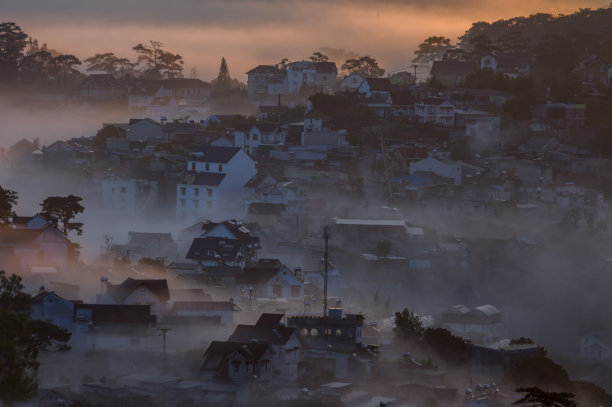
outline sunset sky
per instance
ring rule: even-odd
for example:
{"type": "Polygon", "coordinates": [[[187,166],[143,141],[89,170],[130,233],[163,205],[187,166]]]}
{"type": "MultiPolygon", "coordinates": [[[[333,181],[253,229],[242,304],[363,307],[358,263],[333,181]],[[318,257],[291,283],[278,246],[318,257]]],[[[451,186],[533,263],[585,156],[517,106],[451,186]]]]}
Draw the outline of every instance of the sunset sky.
{"type": "Polygon", "coordinates": [[[580,8],[608,7],[609,0],[526,0],[504,1],[482,0],[326,0],[176,0],[172,2],[164,0],[2,0],[2,21],[15,21],[28,34],[63,53],[71,53],[82,59],[99,52],[112,52],[135,60],[131,46],[150,40],[162,41],[166,49],[184,56],[186,77],[194,66],[200,79],[209,80],[216,76],[221,56],[225,56],[232,76],[244,81],[246,71],[258,64],[275,63],[284,57],[294,60],[306,58],[314,51],[322,47],[335,48],[375,57],[387,71],[396,71],[408,66],[418,43],[429,35],[444,35],[454,40],[476,21],[490,21],[538,12],[570,13],[580,8]]]}

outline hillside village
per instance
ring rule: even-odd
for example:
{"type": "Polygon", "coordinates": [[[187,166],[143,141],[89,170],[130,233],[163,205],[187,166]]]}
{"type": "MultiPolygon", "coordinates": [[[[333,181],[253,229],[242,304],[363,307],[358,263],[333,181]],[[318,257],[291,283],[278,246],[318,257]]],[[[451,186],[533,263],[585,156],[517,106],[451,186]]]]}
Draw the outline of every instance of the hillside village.
{"type": "MultiPolygon", "coordinates": [[[[302,61],[265,61],[249,70],[244,87],[219,87],[224,69],[212,84],[196,78],[147,78],[88,71],[65,92],[50,93],[52,102],[77,109],[120,109],[125,121],[100,123],[96,133],[47,143],[23,139],[1,150],[2,192],[14,190],[18,196],[45,183],[82,198],[84,210],[72,218],[83,223],[85,240],[63,220],[37,213],[22,213],[14,201],[0,231],[0,270],[20,275],[26,292],[32,295],[31,318],[52,322],[70,332],[69,350],[40,353],[38,396],[18,406],[87,405],[116,406],[234,405],[473,406],[509,406],[522,396],[515,388],[535,386],[574,391],[581,406],[609,405],[612,379],[612,328],[604,310],[611,308],[612,258],[610,230],[612,163],[609,118],[612,61],[585,49],[568,71],[573,90],[552,83],[541,90],[542,49],[492,47],[483,51],[432,47],[440,56],[415,62],[413,68],[385,74],[373,58],[333,62],[319,51],[302,61]],[[527,97],[524,90],[531,83],[536,89],[527,97]],[[111,234],[107,225],[122,225],[111,234]]],[[[34,101],[41,94],[20,94],[20,99],[34,101]]]]}

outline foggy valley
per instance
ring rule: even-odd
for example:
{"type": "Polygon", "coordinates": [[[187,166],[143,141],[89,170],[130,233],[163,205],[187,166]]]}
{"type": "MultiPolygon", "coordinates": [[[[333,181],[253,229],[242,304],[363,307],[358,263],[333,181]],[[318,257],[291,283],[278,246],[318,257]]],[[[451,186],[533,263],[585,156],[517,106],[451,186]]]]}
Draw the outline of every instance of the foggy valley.
{"type": "Polygon", "coordinates": [[[589,407],[612,406],[612,232],[609,228],[612,205],[612,7],[594,0],[588,9],[572,1],[518,2],[514,10],[485,1],[416,5],[409,1],[355,2],[287,4],[256,0],[227,5],[212,0],[188,12],[182,1],[159,30],[152,29],[168,6],[155,4],[139,18],[113,20],[113,13],[79,5],[28,12],[31,2],[8,4],[0,30],[0,304],[0,406],[38,407],[249,406],[589,407]],[[92,24],[70,40],[51,29],[43,17],[79,17],[92,24]],[[432,26],[401,28],[395,22],[420,18],[432,26]],[[109,24],[108,40],[101,44],[98,24],[109,24]],[[220,32],[199,43],[197,32],[220,32]],[[313,35],[300,38],[304,24],[312,25],[313,35]],[[240,23],[257,20],[252,35],[240,23]],[[193,18],[207,13],[200,25],[193,18]]]}

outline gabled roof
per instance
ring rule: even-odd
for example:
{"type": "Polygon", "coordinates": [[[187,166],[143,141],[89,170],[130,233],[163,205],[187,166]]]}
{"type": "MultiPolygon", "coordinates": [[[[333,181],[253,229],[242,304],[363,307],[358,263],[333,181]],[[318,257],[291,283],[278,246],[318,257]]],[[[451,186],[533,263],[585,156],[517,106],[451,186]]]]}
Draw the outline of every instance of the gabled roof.
{"type": "Polygon", "coordinates": [[[54,233],[63,240],[67,241],[68,239],[60,232],[56,229],[48,225],[45,229],[26,229],[22,228],[16,229],[8,229],[0,231],[0,246],[9,245],[13,246],[16,245],[25,245],[34,244],[34,242],[39,236],[47,231],[53,232],[54,233]]]}
{"type": "Polygon", "coordinates": [[[222,173],[216,173],[204,172],[198,174],[191,185],[206,186],[219,186],[227,174],[222,173]]]}
{"type": "Polygon", "coordinates": [[[182,311],[191,311],[214,312],[218,311],[223,312],[233,312],[238,310],[235,304],[229,301],[175,301],[173,304],[173,312],[182,311]]]}
{"type": "Polygon", "coordinates": [[[161,303],[170,300],[170,295],[168,287],[167,280],[163,279],[135,279],[129,278],[119,285],[108,284],[108,294],[112,296],[117,302],[121,303],[131,294],[140,287],[145,287],[160,299],[161,303]]]}
{"type": "Polygon", "coordinates": [[[210,260],[228,262],[236,261],[240,252],[241,244],[239,240],[220,237],[201,237],[194,239],[186,256],[187,259],[194,260],[210,260]]]}
{"type": "Polygon", "coordinates": [[[244,186],[246,187],[244,188],[257,188],[265,181],[267,177],[272,177],[270,178],[274,179],[271,175],[263,173],[258,173],[252,177],[244,186]]]}
{"type": "Polygon", "coordinates": [[[248,361],[257,361],[267,356],[272,351],[269,344],[253,343],[212,341],[204,354],[204,361],[201,370],[208,370],[217,371],[227,369],[226,362],[228,358],[235,354],[248,361]]]}
{"type": "Polygon", "coordinates": [[[129,126],[132,126],[140,122],[149,122],[158,126],[161,127],[161,124],[154,120],[149,118],[140,119],[136,119],[132,118],[129,122],[129,126]]]}
{"type": "Polygon", "coordinates": [[[316,71],[319,73],[326,74],[330,74],[337,73],[338,71],[335,62],[317,62],[316,65],[316,71]]]}
{"type": "Polygon", "coordinates": [[[379,78],[369,77],[364,79],[364,80],[369,86],[371,91],[390,91],[392,87],[392,85],[388,78],[379,78]]]}
{"type": "Polygon", "coordinates": [[[253,285],[264,285],[268,283],[280,270],[276,268],[245,268],[242,275],[236,276],[236,284],[240,284],[244,285],[248,284],[253,285]]]}
{"type": "Polygon", "coordinates": [[[285,267],[279,259],[265,258],[260,258],[254,266],[251,267],[256,268],[262,268],[275,269],[279,270],[285,267]]]}
{"type": "Polygon", "coordinates": [[[259,325],[259,320],[257,325],[238,325],[228,340],[235,342],[249,342],[255,338],[259,343],[263,343],[284,345],[288,342],[295,329],[282,326],[278,323],[272,326],[259,325]]]}
{"type": "Polygon", "coordinates": [[[255,124],[255,126],[260,132],[265,133],[271,133],[277,130],[278,126],[276,124],[268,123],[259,123],[255,124]]]}
{"type": "Polygon", "coordinates": [[[273,65],[258,65],[258,66],[252,69],[245,74],[248,74],[246,75],[255,73],[256,74],[280,74],[286,72],[273,65]]]}
{"type": "Polygon", "coordinates": [[[13,224],[18,225],[24,225],[31,221],[36,215],[32,216],[15,216],[12,218],[13,224]]]}
{"type": "Polygon", "coordinates": [[[188,159],[202,162],[219,163],[225,164],[229,162],[233,157],[242,150],[238,147],[227,147],[207,146],[203,146],[196,153],[192,153],[188,159]]]}

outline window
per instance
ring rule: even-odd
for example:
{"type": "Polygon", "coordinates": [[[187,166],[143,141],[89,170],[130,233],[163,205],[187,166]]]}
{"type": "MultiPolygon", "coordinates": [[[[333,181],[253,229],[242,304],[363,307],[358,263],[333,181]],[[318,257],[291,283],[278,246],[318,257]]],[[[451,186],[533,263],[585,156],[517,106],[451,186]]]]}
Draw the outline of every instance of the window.
{"type": "Polygon", "coordinates": [[[213,193],[213,190],[211,189],[207,189],[207,195],[209,198],[212,197],[213,193]]]}
{"type": "Polygon", "coordinates": [[[194,194],[196,197],[199,196],[199,188],[194,188],[194,194]]]}
{"type": "Polygon", "coordinates": [[[120,190],[121,193],[126,193],[126,187],[121,187],[120,190]]]}
{"type": "Polygon", "coordinates": [[[336,337],[338,337],[342,336],[342,332],[341,329],[336,329],[335,333],[336,337]]]}
{"type": "Polygon", "coordinates": [[[258,141],[258,136],[257,134],[253,134],[252,138],[254,142],[255,141],[258,141]]]}
{"type": "Polygon", "coordinates": [[[185,206],[185,199],[181,199],[180,202],[181,208],[184,208],[185,206]]]}
{"type": "Polygon", "coordinates": [[[197,163],[193,162],[191,164],[191,170],[194,171],[196,170],[196,164],[197,163]]]}
{"type": "Polygon", "coordinates": [[[300,332],[302,336],[306,336],[308,334],[308,330],[307,328],[303,328],[300,332]]]}
{"type": "Polygon", "coordinates": [[[316,328],[312,328],[310,331],[310,335],[313,336],[317,336],[318,334],[318,330],[316,328]]]}
{"type": "Polygon", "coordinates": [[[218,166],[218,172],[222,172],[223,167],[220,163],[218,166]]]}
{"type": "Polygon", "coordinates": [[[325,336],[331,336],[332,334],[332,330],[330,328],[326,328],[325,331],[325,336]]]}
{"type": "Polygon", "coordinates": [[[209,163],[206,163],[205,166],[205,170],[208,171],[210,170],[210,166],[209,163]]]}
{"type": "Polygon", "coordinates": [[[186,189],[185,187],[181,187],[180,189],[181,193],[181,195],[185,195],[186,193],[186,189]]]}
{"type": "Polygon", "coordinates": [[[239,373],[239,369],[240,363],[239,361],[234,361],[232,362],[233,368],[234,373],[239,373]]]}
{"type": "Polygon", "coordinates": [[[282,295],[282,286],[280,285],[274,285],[273,288],[273,295],[277,297],[281,297],[282,295]]]}
{"type": "Polygon", "coordinates": [[[147,289],[145,288],[141,288],[139,291],[140,297],[142,298],[146,298],[147,294],[147,289]]]}
{"type": "Polygon", "coordinates": [[[301,287],[298,285],[293,285],[295,286],[291,286],[291,296],[294,297],[299,297],[301,292],[301,287]]]}

